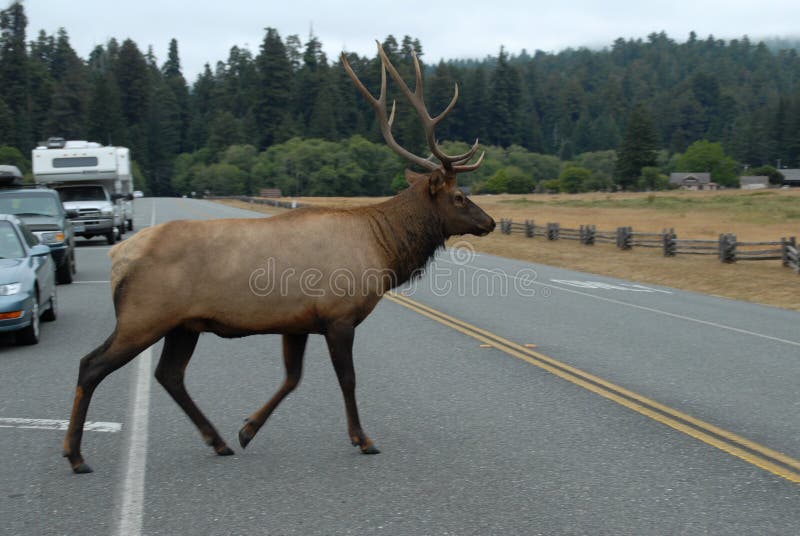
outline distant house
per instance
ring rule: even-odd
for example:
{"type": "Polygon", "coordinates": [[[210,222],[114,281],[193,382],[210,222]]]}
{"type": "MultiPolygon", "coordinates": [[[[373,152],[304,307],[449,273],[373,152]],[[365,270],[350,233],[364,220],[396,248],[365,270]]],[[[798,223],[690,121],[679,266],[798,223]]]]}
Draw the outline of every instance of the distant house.
{"type": "Polygon", "coordinates": [[[795,186],[800,187],[800,169],[780,169],[779,172],[784,176],[783,185],[795,186]]]}
{"type": "Polygon", "coordinates": [[[717,184],[711,181],[711,177],[709,172],[674,172],[670,174],[669,183],[685,190],[717,190],[717,184]]]}
{"type": "Polygon", "coordinates": [[[740,176],[740,188],[748,190],[760,189],[764,189],[769,187],[769,176],[740,176]]]}

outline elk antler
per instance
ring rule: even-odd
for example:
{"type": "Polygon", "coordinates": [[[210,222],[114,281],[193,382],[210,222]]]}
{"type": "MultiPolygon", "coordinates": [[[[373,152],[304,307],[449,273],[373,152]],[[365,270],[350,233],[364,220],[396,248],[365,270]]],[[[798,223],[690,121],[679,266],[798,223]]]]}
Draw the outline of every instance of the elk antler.
{"type": "Polygon", "coordinates": [[[357,77],[347,61],[344,53],[340,56],[347,73],[375,111],[384,139],[393,150],[410,161],[426,169],[433,170],[440,167],[434,162],[411,153],[398,144],[391,133],[391,127],[395,112],[395,105],[393,101],[390,116],[386,118],[386,71],[388,70],[391,76],[399,86],[402,92],[415,109],[423,125],[427,143],[434,157],[438,159],[445,170],[456,172],[472,171],[481,165],[485,152],[474,164],[466,165],[478,149],[478,139],[465,154],[451,156],[445,154],[439,147],[434,134],[435,127],[453,108],[458,98],[458,84],[455,85],[454,95],[447,107],[435,118],[431,117],[424,103],[422,77],[420,66],[415,52],[412,51],[412,58],[415,70],[416,83],[414,93],[410,90],[385,53],[380,43],[376,41],[381,62],[381,87],[379,99],[375,99],[357,77]]]}

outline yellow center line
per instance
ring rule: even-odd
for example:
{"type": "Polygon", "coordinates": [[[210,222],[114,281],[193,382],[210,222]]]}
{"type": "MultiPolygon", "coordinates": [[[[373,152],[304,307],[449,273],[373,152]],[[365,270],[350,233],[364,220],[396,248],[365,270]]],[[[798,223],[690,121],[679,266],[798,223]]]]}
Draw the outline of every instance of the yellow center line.
{"type": "Polygon", "coordinates": [[[800,484],[800,474],[787,468],[800,469],[800,461],[711,424],[669,407],[591,374],[561,362],[417,302],[394,292],[386,293],[387,299],[513,356],[545,370],[557,376],[646,416],[745,461],[792,482],[800,484]]]}

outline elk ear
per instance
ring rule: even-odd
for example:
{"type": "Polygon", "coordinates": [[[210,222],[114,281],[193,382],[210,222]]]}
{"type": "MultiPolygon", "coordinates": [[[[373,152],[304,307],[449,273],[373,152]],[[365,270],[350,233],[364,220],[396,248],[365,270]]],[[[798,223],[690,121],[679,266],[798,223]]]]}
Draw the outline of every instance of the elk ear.
{"type": "Polygon", "coordinates": [[[442,171],[437,169],[433,171],[429,174],[429,187],[431,195],[436,195],[440,190],[444,188],[446,184],[446,180],[445,176],[442,171]]]}
{"type": "Polygon", "coordinates": [[[419,180],[427,176],[424,174],[417,173],[409,169],[405,169],[405,178],[408,184],[411,185],[415,184],[419,180]]]}

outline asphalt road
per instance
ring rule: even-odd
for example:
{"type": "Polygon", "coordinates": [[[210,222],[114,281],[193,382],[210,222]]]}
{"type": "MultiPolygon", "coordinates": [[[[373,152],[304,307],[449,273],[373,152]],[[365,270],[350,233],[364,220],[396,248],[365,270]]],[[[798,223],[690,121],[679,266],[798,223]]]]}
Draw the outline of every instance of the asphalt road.
{"type": "MultiPolygon", "coordinates": [[[[425,277],[393,299],[385,299],[357,331],[355,354],[361,422],[383,453],[365,457],[349,444],[341,395],[321,337],[309,339],[304,378],[244,452],[235,438],[243,418],[267,401],[283,379],[279,336],[259,336],[230,341],[204,334],[186,375],[189,392],[237,454],[217,458],[152,375],[161,345],[109,377],[95,393],[88,420],[121,424],[121,431],[86,431],[82,451],[95,473],[75,476],[60,455],[63,430],[25,427],[14,419],[68,419],[79,359],[106,338],[115,325],[108,284],[108,246],[98,239],[80,244],[77,283],[59,287],[60,318],[42,326],[42,343],[31,348],[0,341],[0,447],[4,453],[0,481],[0,534],[122,534],[172,535],[265,534],[797,534],[800,523],[800,488],[792,480],[800,450],[800,342],[799,313],[460,251],[442,253],[425,277]],[[667,423],[663,413],[632,410],[629,396],[620,402],[535,365],[542,356],[595,377],[754,442],[737,456],[741,442],[704,440],[704,424],[685,430],[667,423]],[[765,447],[789,456],[774,470],[760,462],[765,447]]],[[[173,219],[261,216],[208,202],[180,199],[137,199],[136,228],[173,219]]]]}

